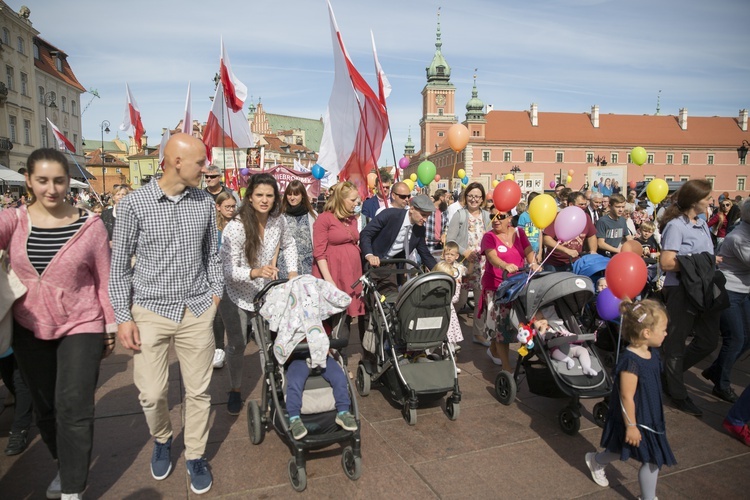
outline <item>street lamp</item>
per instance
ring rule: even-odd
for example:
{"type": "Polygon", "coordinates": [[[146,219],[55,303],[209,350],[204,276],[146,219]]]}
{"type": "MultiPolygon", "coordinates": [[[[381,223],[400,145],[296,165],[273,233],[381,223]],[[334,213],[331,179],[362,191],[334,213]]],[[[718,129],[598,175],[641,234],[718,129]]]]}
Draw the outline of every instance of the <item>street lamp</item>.
{"type": "Polygon", "coordinates": [[[44,94],[43,99],[45,119],[44,128],[45,126],[45,147],[49,147],[49,129],[47,111],[48,107],[53,109],[57,109],[56,100],[56,96],[54,92],[51,91],[44,94]]]}
{"type": "Polygon", "coordinates": [[[106,169],[105,165],[104,142],[104,133],[110,133],[110,128],[109,130],[110,123],[108,120],[104,120],[101,124],[101,149],[102,171],[102,186],[103,184],[102,194],[106,193],[106,169]]]}
{"type": "Polygon", "coordinates": [[[748,150],[748,146],[750,146],[750,144],[747,140],[743,140],[741,145],[738,149],[737,147],[738,157],[741,163],[744,163],[748,150]]]}
{"type": "Polygon", "coordinates": [[[607,164],[606,158],[602,156],[598,156],[594,158],[595,163],[596,161],[597,166],[606,166],[607,164]]]}
{"type": "Polygon", "coordinates": [[[521,171],[521,169],[518,165],[514,165],[510,170],[511,173],[515,175],[516,174],[521,171]]]}

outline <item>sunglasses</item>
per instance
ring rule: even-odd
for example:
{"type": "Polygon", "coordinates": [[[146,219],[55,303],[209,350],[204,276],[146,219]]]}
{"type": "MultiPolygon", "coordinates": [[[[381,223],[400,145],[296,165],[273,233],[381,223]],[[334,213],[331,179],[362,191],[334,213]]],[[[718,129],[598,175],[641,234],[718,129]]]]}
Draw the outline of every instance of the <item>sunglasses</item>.
{"type": "Polygon", "coordinates": [[[394,192],[393,194],[403,200],[407,200],[411,198],[411,194],[402,194],[396,193],[394,192]]]}
{"type": "Polygon", "coordinates": [[[209,179],[214,179],[220,177],[219,175],[204,175],[204,178],[209,179]]]}
{"type": "Polygon", "coordinates": [[[501,221],[511,217],[511,215],[509,214],[503,214],[497,213],[493,215],[493,219],[501,221]]]}
{"type": "Polygon", "coordinates": [[[733,205],[730,203],[722,203],[721,206],[724,207],[730,207],[733,205]]]}

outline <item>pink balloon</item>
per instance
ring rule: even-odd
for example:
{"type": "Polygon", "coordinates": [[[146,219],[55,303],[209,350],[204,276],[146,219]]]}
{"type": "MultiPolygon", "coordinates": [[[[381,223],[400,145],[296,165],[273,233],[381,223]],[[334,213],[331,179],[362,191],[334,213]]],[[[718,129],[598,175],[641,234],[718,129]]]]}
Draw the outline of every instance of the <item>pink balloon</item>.
{"type": "Polygon", "coordinates": [[[407,168],[408,167],[410,163],[410,159],[408,157],[404,156],[399,161],[399,166],[402,170],[407,168]]]}
{"type": "Polygon", "coordinates": [[[550,189],[554,189],[556,185],[555,181],[550,181],[549,184],[550,189]]]}
{"type": "Polygon", "coordinates": [[[569,241],[574,239],[584,232],[586,227],[587,217],[584,211],[580,208],[576,206],[570,206],[565,208],[558,213],[554,223],[554,228],[557,239],[561,242],[569,241]]]}

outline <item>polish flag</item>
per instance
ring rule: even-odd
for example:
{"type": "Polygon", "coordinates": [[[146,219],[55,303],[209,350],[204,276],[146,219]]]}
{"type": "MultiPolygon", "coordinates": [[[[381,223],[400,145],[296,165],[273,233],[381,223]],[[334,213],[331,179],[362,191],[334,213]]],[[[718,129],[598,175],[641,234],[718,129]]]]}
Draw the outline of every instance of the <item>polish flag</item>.
{"type": "Polygon", "coordinates": [[[134,138],[138,150],[142,150],[141,139],[145,131],[141,118],[141,114],[135,99],[134,99],[127,83],[126,84],[126,106],[125,115],[122,123],[119,128],[134,138]]]}
{"type": "Polygon", "coordinates": [[[58,144],[58,148],[62,150],[66,149],[71,152],[75,153],[76,151],[75,147],[63,133],[47,118],[47,121],[52,130],[54,136],[58,144]]]}
{"type": "Polygon", "coordinates": [[[164,155],[166,146],[169,139],[171,135],[170,129],[167,128],[163,134],[162,137],[159,149],[159,165],[163,170],[164,164],[164,155]]]}
{"type": "Polygon", "coordinates": [[[383,70],[379,62],[373,33],[371,29],[372,47],[377,78],[378,80],[378,88],[380,101],[383,106],[386,107],[386,99],[391,93],[392,87],[383,70]]]}
{"type": "Polygon", "coordinates": [[[223,86],[218,84],[211,111],[210,111],[203,133],[203,141],[206,145],[208,151],[215,147],[240,148],[249,148],[254,146],[253,139],[248,120],[241,111],[236,112],[226,108],[224,99],[223,86]]]}
{"type": "Polygon", "coordinates": [[[387,116],[384,107],[379,98],[355,68],[346,50],[329,0],[328,5],[333,46],[335,69],[334,83],[324,120],[324,129],[318,163],[333,175],[352,182],[356,185],[363,200],[367,198],[367,174],[377,167],[377,163],[388,128],[387,116]]]}
{"type": "Polygon", "coordinates": [[[243,104],[247,97],[247,87],[232,73],[229,57],[225,49],[222,38],[221,45],[220,75],[226,101],[227,105],[231,110],[236,111],[242,110],[243,104]]]}
{"type": "Polygon", "coordinates": [[[188,88],[185,107],[185,114],[182,125],[182,132],[192,136],[193,132],[193,124],[191,108],[191,86],[189,82],[188,88]]]}

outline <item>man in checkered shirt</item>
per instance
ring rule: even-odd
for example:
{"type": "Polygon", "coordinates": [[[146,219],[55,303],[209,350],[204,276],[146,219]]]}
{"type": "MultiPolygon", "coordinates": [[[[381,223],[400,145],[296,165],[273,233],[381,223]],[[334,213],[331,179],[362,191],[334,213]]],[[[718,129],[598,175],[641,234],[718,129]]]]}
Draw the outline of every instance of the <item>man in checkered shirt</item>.
{"type": "Polygon", "coordinates": [[[174,134],[165,147],[164,175],[127,196],[119,203],[113,238],[113,250],[109,291],[118,326],[118,338],[124,347],[134,351],[134,381],[140,392],[139,398],[151,433],[155,439],[151,465],[152,476],[157,480],[166,479],[172,468],[171,453],[172,431],[168,401],[168,353],[170,344],[174,344],[185,389],[185,419],[184,430],[185,456],[192,489],[196,494],[210,490],[213,481],[204,456],[208,433],[210,398],[208,387],[211,379],[214,344],[212,325],[218,303],[223,291],[223,278],[217,246],[216,211],[212,196],[198,188],[206,167],[206,151],[202,141],[185,134],[174,134]]]}

